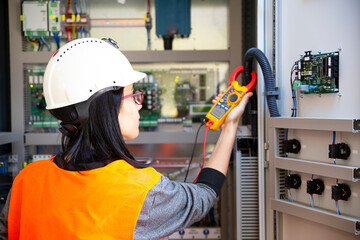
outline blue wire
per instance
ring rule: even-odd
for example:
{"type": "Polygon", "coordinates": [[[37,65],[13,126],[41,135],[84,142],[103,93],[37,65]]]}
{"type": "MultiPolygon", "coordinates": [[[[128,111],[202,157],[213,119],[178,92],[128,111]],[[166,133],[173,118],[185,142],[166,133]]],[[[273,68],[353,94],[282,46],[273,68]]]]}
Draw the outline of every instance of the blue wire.
{"type": "Polygon", "coordinates": [[[292,117],[296,117],[296,108],[297,110],[296,105],[296,101],[294,97],[295,96],[295,92],[293,89],[292,92],[293,102],[294,108],[292,117]]]}
{"type": "Polygon", "coordinates": [[[82,0],[80,0],[80,14],[84,13],[82,11],[82,0]]]}
{"type": "MultiPolygon", "coordinates": [[[[336,180],[336,185],[338,185],[338,177],[336,180]]],[[[334,158],[334,165],[336,165],[336,160],[334,158]]]]}
{"type": "MultiPolygon", "coordinates": [[[[335,144],[336,140],[336,131],[333,131],[333,142],[331,143],[335,144]]],[[[336,165],[336,159],[334,159],[334,165],[336,165]]],[[[336,185],[338,185],[338,179],[336,179],[336,185]]]]}
{"type": "Polygon", "coordinates": [[[335,200],[336,208],[337,206],[337,211],[338,215],[341,215],[338,202],[339,201],[335,200]]]}
{"type": "Polygon", "coordinates": [[[147,46],[147,50],[151,50],[151,46],[150,33],[150,28],[148,27],[146,28],[147,32],[147,39],[148,37],[147,46]]]}
{"type": "Polygon", "coordinates": [[[312,194],[310,195],[311,201],[311,207],[314,208],[314,199],[312,194]]]}
{"type": "Polygon", "coordinates": [[[57,45],[57,49],[61,48],[60,47],[60,38],[57,32],[53,32],[54,38],[57,45]]]}
{"type": "Polygon", "coordinates": [[[77,0],[73,0],[74,4],[75,16],[79,15],[78,14],[77,9],[77,0]]]}
{"type": "MultiPolygon", "coordinates": [[[[336,180],[336,185],[338,185],[338,177],[336,180]]],[[[334,165],[336,165],[336,160],[334,158],[334,165]]]]}
{"type": "Polygon", "coordinates": [[[293,199],[292,198],[290,189],[288,189],[288,197],[290,202],[293,202],[293,199]]]}
{"type": "Polygon", "coordinates": [[[288,129],[286,129],[286,135],[285,139],[288,140],[288,129]]]}
{"type": "Polygon", "coordinates": [[[47,48],[49,52],[50,50],[51,52],[51,46],[48,45],[42,36],[41,35],[40,40],[47,48]]]}

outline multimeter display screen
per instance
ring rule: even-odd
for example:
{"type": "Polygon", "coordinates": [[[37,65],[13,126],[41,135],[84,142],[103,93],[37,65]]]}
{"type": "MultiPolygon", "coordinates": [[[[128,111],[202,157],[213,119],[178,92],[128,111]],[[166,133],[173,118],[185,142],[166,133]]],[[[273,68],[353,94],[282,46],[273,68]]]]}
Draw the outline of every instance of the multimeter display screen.
{"type": "Polygon", "coordinates": [[[225,111],[219,108],[215,107],[211,112],[212,115],[218,119],[222,119],[221,118],[225,113],[225,111]]]}

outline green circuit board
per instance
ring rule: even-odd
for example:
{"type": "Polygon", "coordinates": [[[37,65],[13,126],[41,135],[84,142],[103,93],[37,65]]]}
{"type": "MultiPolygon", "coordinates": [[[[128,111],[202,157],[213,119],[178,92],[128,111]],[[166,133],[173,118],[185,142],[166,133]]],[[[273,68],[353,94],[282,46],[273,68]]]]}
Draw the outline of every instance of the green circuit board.
{"type": "Polygon", "coordinates": [[[339,52],[334,52],[312,55],[311,51],[307,51],[303,57],[297,62],[298,66],[298,72],[297,79],[299,82],[297,85],[302,93],[310,94],[313,93],[334,93],[339,92],[339,52]]]}
{"type": "Polygon", "coordinates": [[[43,76],[44,72],[41,70],[32,70],[29,74],[29,79],[28,86],[30,90],[30,115],[29,124],[36,128],[57,128],[59,125],[59,121],[51,115],[47,109],[46,110],[46,105],[43,90],[43,76]]]}
{"type": "Polygon", "coordinates": [[[161,110],[160,97],[162,91],[159,87],[154,78],[151,72],[146,72],[147,77],[141,81],[134,84],[134,89],[142,89],[143,91],[144,99],[141,111],[140,112],[141,117],[140,121],[139,126],[142,130],[151,130],[158,127],[158,120],[160,117],[161,110]]]}

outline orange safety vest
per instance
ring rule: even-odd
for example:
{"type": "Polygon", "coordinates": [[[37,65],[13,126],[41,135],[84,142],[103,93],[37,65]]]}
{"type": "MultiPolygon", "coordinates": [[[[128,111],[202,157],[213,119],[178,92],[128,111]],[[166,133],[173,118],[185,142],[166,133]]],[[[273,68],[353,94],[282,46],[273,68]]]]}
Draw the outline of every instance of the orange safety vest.
{"type": "Polygon", "coordinates": [[[8,228],[9,240],[18,239],[35,239],[39,240],[58,239],[84,239],[88,240],[133,239],[135,227],[146,196],[149,190],[159,181],[161,174],[152,168],[137,169],[123,160],[117,160],[104,167],[86,171],[68,171],[57,167],[52,158],[30,164],[21,171],[14,181],[11,193],[8,218],[8,228]]]}

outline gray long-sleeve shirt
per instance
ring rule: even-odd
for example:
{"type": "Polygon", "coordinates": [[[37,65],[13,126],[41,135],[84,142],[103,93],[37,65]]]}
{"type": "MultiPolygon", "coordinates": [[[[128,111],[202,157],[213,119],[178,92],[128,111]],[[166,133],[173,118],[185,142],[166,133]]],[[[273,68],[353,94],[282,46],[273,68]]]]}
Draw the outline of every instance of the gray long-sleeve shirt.
{"type": "MultiPolygon", "coordinates": [[[[165,236],[167,236],[179,229],[189,226],[193,223],[202,219],[213,205],[216,197],[216,192],[208,185],[200,183],[195,184],[181,183],[169,180],[166,176],[162,176],[155,186],[149,191],[146,197],[135,228],[134,239],[138,240],[147,239],[145,240],[159,239],[165,236]]],[[[0,215],[0,239],[7,239],[7,219],[9,207],[10,192],[6,202],[6,203],[0,215]]]]}

